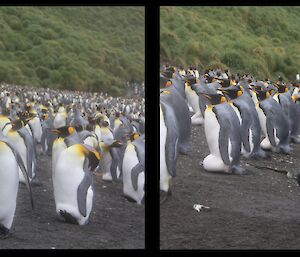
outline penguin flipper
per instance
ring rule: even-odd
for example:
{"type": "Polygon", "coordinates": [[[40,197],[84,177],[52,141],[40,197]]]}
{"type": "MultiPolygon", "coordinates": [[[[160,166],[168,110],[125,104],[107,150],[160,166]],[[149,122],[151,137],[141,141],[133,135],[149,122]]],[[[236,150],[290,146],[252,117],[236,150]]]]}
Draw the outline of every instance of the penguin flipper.
{"type": "Polygon", "coordinates": [[[166,161],[167,169],[169,173],[172,177],[175,177],[176,173],[175,167],[177,155],[178,148],[177,147],[179,138],[178,133],[178,129],[176,121],[176,118],[172,109],[169,105],[162,102],[161,103],[161,107],[164,115],[166,127],[167,127],[167,131],[166,144],[165,142],[166,148],[166,161]]]}
{"type": "Polygon", "coordinates": [[[92,178],[88,170],[84,172],[84,176],[81,182],[78,187],[77,192],[77,199],[79,211],[80,212],[82,216],[86,217],[87,213],[86,212],[86,202],[87,192],[89,188],[92,184],[92,178]]]}
{"type": "Polygon", "coordinates": [[[131,177],[132,185],[135,191],[137,191],[138,187],[138,179],[139,173],[143,172],[145,170],[144,166],[140,163],[137,164],[132,168],[131,173],[131,177]]]}
{"type": "Polygon", "coordinates": [[[244,117],[242,116],[241,134],[241,138],[242,138],[243,145],[246,151],[249,152],[251,151],[249,140],[249,131],[251,124],[250,115],[248,117],[244,117]]]}
{"type": "Polygon", "coordinates": [[[277,146],[276,145],[274,134],[274,127],[271,120],[269,119],[271,118],[267,118],[266,123],[266,125],[268,137],[270,141],[270,142],[273,146],[277,146]]]}
{"type": "Polygon", "coordinates": [[[112,158],[112,162],[111,164],[110,171],[113,181],[117,181],[118,180],[117,175],[118,159],[118,155],[116,150],[114,149],[116,148],[110,148],[109,151],[112,158]]]}
{"type": "Polygon", "coordinates": [[[226,165],[230,165],[231,163],[229,157],[228,145],[229,143],[229,129],[228,124],[230,123],[224,122],[224,124],[221,124],[220,128],[219,137],[219,148],[221,156],[221,157],[223,161],[226,165]]]}

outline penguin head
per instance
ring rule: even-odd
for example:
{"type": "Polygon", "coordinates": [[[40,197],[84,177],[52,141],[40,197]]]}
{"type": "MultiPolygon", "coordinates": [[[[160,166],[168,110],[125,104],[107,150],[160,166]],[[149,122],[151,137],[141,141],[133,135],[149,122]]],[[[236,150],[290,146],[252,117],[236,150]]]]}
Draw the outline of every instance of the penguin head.
{"type": "Polygon", "coordinates": [[[12,130],[16,130],[14,131],[21,129],[24,125],[25,127],[25,122],[24,124],[23,120],[19,119],[17,119],[11,122],[12,128],[12,130]]]}
{"type": "Polygon", "coordinates": [[[278,90],[278,93],[283,93],[288,91],[288,87],[286,85],[279,83],[274,84],[275,88],[276,86],[278,90]]]}
{"type": "Polygon", "coordinates": [[[235,87],[237,86],[232,87],[232,86],[228,88],[222,88],[218,89],[221,90],[228,98],[232,100],[237,98],[243,94],[243,93],[240,87],[235,87]]]}
{"type": "Polygon", "coordinates": [[[224,88],[228,87],[232,84],[230,84],[230,80],[228,79],[222,78],[224,79],[219,79],[220,81],[221,86],[224,88]]]}
{"type": "Polygon", "coordinates": [[[88,145],[84,144],[78,144],[77,147],[81,154],[83,154],[89,161],[89,167],[91,171],[95,170],[98,165],[101,158],[100,154],[92,147],[88,145]]]}
{"type": "Polygon", "coordinates": [[[269,96],[270,98],[270,93],[269,91],[259,90],[255,90],[255,91],[257,94],[258,100],[261,101],[262,101],[268,98],[269,96]]]}
{"type": "Polygon", "coordinates": [[[74,127],[70,126],[65,126],[55,129],[53,129],[52,132],[56,134],[60,137],[63,137],[64,138],[68,136],[73,134],[76,131],[74,127]]]}
{"type": "Polygon", "coordinates": [[[212,105],[216,105],[221,103],[226,102],[226,99],[224,95],[218,93],[208,94],[204,93],[203,95],[209,100],[212,105]]]}

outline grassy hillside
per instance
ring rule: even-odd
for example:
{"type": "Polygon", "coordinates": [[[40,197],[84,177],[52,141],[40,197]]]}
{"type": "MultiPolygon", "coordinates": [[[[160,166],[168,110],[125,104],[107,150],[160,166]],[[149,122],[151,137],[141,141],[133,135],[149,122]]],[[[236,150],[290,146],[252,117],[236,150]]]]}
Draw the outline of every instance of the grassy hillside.
{"type": "Polygon", "coordinates": [[[228,68],[234,72],[248,72],[263,79],[267,76],[271,78],[277,78],[280,74],[286,79],[295,79],[295,74],[300,72],[300,7],[203,7],[179,7],[161,7],[160,16],[160,48],[161,46],[160,58],[162,62],[169,62],[175,65],[197,65],[200,69],[217,67],[228,68]]]}
{"type": "Polygon", "coordinates": [[[8,7],[0,6],[0,81],[9,83],[26,84],[37,86],[48,86],[54,88],[60,88],[84,90],[95,90],[107,92],[114,95],[123,94],[126,81],[133,80],[139,82],[144,81],[145,43],[144,7],[101,7],[20,7],[8,7]]]}

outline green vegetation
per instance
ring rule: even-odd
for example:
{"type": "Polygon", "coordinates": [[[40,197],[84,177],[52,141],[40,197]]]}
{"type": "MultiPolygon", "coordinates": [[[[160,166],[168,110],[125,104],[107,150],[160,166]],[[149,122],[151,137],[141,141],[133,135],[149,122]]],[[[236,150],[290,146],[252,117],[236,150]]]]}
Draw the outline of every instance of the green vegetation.
{"type": "Polygon", "coordinates": [[[296,74],[300,72],[299,63],[300,65],[300,7],[260,7],[256,6],[232,7],[217,7],[199,6],[187,7],[174,6],[170,7],[161,7],[160,16],[160,56],[161,62],[169,62],[174,65],[195,65],[201,69],[210,68],[229,68],[232,72],[249,73],[262,79],[266,77],[276,79],[280,74],[283,78],[294,80],[296,74]]]}
{"type": "Polygon", "coordinates": [[[21,85],[29,85],[65,89],[101,91],[114,95],[124,95],[126,81],[133,81],[140,82],[144,81],[145,45],[145,30],[144,7],[108,6],[82,7],[38,7],[12,6],[8,7],[0,6],[0,82],[14,83],[21,85]]]}

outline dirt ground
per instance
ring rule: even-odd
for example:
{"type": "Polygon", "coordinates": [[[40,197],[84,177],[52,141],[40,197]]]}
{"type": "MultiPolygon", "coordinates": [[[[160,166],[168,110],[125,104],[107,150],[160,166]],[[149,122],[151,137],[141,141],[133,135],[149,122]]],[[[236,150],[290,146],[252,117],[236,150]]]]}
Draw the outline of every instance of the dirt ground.
{"type": "Polygon", "coordinates": [[[19,188],[16,211],[11,234],[8,238],[0,240],[0,249],[29,249],[76,249],[144,249],[145,245],[145,209],[143,205],[138,205],[127,200],[123,197],[122,183],[114,184],[102,181],[100,173],[96,173],[95,179],[94,202],[89,224],[82,226],[66,223],[56,214],[52,183],[51,180],[51,157],[39,156],[38,163],[38,171],[42,185],[33,187],[32,186],[35,208],[32,212],[28,192],[25,186],[21,184],[19,188]]]}
{"type": "Polygon", "coordinates": [[[286,171],[297,172],[300,168],[299,162],[300,158],[300,145],[292,145],[292,153],[289,157],[282,154],[271,153],[271,159],[263,161],[248,160],[242,157],[242,166],[248,170],[248,175],[232,175],[206,172],[199,164],[209,153],[203,127],[192,127],[192,150],[189,156],[180,155],[177,161],[177,175],[173,180],[173,187],[172,194],[160,207],[160,249],[300,249],[300,188],[295,179],[287,178],[286,171]],[[199,212],[192,208],[194,204],[200,204],[210,207],[210,209],[203,209],[199,212]],[[277,169],[277,172],[267,168],[277,169]]]}

